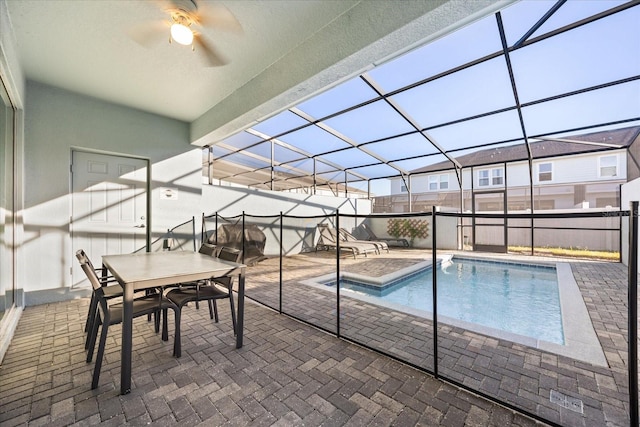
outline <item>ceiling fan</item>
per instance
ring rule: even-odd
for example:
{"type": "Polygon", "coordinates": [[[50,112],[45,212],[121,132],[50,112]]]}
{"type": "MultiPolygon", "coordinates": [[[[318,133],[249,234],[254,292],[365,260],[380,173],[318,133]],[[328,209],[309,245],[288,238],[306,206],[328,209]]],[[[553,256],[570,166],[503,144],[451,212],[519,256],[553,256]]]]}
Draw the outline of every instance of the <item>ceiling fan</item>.
{"type": "Polygon", "coordinates": [[[203,35],[198,29],[202,27],[209,27],[242,34],[242,27],[233,14],[224,6],[220,4],[207,3],[201,2],[197,4],[195,0],[166,0],[159,3],[164,12],[168,14],[168,18],[164,20],[145,23],[135,27],[129,31],[130,36],[140,44],[147,47],[164,36],[168,37],[169,43],[176,43],[187,46],[191,46],[193,51],[199,51],[203,53],[209,66],[222,66],[229,62],[203,35]]]}

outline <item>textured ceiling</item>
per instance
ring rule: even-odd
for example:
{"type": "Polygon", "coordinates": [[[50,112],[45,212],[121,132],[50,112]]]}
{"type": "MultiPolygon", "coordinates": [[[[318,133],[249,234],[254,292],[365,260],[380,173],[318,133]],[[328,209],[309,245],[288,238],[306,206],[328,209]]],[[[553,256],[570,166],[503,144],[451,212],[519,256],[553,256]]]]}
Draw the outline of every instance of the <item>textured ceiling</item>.
{"type": "Polygon", "coordinates": [[[242,25],[244,33],[240,35],[209,28],[202,28],[203,35],[232,62],[222,67],[208,67],[200,54],[184,46],[168,43],[168,37],[158,37],[156,44],[147,49],[134,41],[127,33],[142,23],[160,21],[166,17],[162,2],[109,0],[92,1],[78,0],[71,1],[7,0],[8,9],[17,40],[22,65],[27,78],[110,101],[189,122],[193,121],[221,100],[284,56],[298,44],[356,3],[352,1],[277,1],[259,2],[235,1],[225,3],[242,25]]]}

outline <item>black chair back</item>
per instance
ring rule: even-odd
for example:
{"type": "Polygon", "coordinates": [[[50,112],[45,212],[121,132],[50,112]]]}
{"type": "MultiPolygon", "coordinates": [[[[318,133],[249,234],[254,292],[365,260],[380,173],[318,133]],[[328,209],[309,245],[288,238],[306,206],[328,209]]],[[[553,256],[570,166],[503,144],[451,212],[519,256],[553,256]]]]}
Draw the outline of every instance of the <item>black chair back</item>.
{"type": "Polygon", "coordinates": [[[198,252],[204,254],[209,255],[213,257],[217,257],[218,253],[218,247],[214,244],[208,243],[204,242],[206,243],[202,243],[198,252]]]}
{"type": "MultiPolygon", "coordinates": [[[[242,251],[234,248],[226,247],[221,247],[217,257],[222,260],[229,261],[237,263],[241,260],[242,251]]],[[[233,284],[233,276],[224,276],[224,277],[215,278],[215,282],[219,283],[227,287],[231,291],[233,284]]]]}
{"type": "Polygon", "coordinates": [[[102,284],[95,271],[91,262],[85,252],[81,249],[76,252],[76,256],[82,268],[90,282],[94,291],[101,297],[103,296],[102,284]]]}
{"type": "Polygon", "coordinates": [[[217,257],[220,259],[237,263],[241,259],[242,251],[234,248],[228,247],[222,247],[219,252],[217,257]]]}

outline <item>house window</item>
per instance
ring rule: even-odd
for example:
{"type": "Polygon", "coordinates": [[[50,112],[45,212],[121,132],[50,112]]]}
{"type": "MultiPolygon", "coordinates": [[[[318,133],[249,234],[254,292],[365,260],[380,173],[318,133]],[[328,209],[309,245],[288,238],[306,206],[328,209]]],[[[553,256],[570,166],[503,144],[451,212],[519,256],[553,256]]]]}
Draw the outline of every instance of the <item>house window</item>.
{"type": "Polygon", "coordinates": [[[429,176],[429,182],[428,187],[430,191],[433,191],[447,189],[449,188],[449,178],[448,174],[443,174],[441,175],[435,175],[429,176]]]}
{"type": "Polygon", "coordinates": [[[538,164],[538,182],[552,181],[552,163],[542,163],[538,164]]]}
{"type": "Polygon", "coordinates": [[[433,191],[434,190],[438,190],[439,188],[439,181],[438,176],[429,176],[429,190],[433,191]]]}
{"type": "Polygon", "coordinates": [[[479,180],[478,182],[479,186],[489,186],[489,170],[480,170],[478,174],[479,180]]]}
{"type": "Polygon", "coordinates": [[[401,187],[400,191],[403,192],[408,192],[407,187],[406,185],[401,185],[401,187]]]}
{"type": "Polygon", "coordinates": [[[618,155],[608,155],[599,157],[599,177],[616,177],[618,173],[617,174],[618,164],[618,155]]]}
{"type": "Polygon", "coordinates": [[[496,186],[504,184],[504,172],[503,168],[495,168],[491,169],[482,170],[478,171],[478,183],[479,187],[496,186]]]}
{"type": "Polygon", "coordinates": [[[504,185],[503,169],[501,168],[491,169],[492,175],[492,185],[504,185]]]}
{"type": "Polygon", "coordinates": [[[449,175],[447,174],[443,174],[445,175],[440,175],[439,179],[440,183],[440,189],[448,189],[449,187],[449,175]]]}

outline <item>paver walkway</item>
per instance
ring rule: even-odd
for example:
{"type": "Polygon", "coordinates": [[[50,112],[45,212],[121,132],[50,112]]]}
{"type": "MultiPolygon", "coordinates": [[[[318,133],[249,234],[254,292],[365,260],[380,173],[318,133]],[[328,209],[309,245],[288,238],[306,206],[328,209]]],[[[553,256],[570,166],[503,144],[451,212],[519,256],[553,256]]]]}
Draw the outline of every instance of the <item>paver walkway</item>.
{"type": "Polygon", "coordinates": [[[83,325],[88,299],[25,308],[13,341],[0,368],[0,425],[60,426],[75,425],[192,425],[361,426],[366,425],[393,426],[525,426],[542,425],[376,353],[351,344],[253,303],[247,303],[244,348],[236,351],[227,306],[220,303],[220,324],[213,324],[206,310],[185,307],[183,322],[183,357],[177,360],[171,356],[172,341],[162,342],[144,318],[134,320],[133,389],[129,395],[119,396],[119,326],[110,329],[105,361],[98,390],[90,391],[92,364],[85,364],[83,325]]]}

